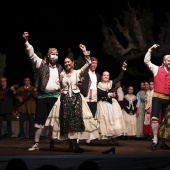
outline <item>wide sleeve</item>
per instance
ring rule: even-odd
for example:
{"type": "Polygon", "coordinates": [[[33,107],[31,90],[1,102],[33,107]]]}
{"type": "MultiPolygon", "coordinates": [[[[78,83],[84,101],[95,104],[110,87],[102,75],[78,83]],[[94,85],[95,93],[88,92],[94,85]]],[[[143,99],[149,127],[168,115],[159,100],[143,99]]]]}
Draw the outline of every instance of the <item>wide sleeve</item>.
{"type": "Polygon", "coordinates": [[[88,69],[91,64],[90,56],[85,56],[86,63],[85,64],[81,69],[80,69],[76,71],[80,74],[78,75],[84,75],[85,71],[88,69]]]}
{"type": "Polygon", "coordinates": [[[31,62],[35,64],[36,68],[39,68],[41,64],[42,60],[42,59],[35,54],[33,46],[29,44],[28,40],[25,44],[25,50],[28,57],[31,61],[31,62]]]}
{"type": "Polygon", "coordinates": [[[145,54],[144,61],[145,64],[153,74],[155,76],[157,74],[158,70],[159,67],[151,62],[151,50],[147,50],[149,51],[145,54]]]}

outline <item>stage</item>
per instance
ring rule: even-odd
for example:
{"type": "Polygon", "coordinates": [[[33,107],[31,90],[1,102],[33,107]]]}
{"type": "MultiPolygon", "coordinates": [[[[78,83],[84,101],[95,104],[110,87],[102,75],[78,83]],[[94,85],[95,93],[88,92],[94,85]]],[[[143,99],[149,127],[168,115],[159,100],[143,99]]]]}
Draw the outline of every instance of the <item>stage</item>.
{"type": "MultiPolygon", "coordinates": [[[[94,161],[98,165],[100,170],[145,170],[149,168],[154,168],[158,170],[170,170],[170,150],[161,150],[158,145],[158,148],[155,152],[150,150],[151,141],[147,140],[134,140],[119,140],[120,146],[115,146],[116,150],[115,154],[102,154],[101,152],[106,150],[112,147],[113,145],[112,141],[100,140],[94,140],[91,145],[87,145],[85,141],[80,141],[80,145],[85,151],[84,153],[80,153],[64,152],[68,147],[67,141],[55,141],[55,144],[57,151],[49,151],[49,138],[42,138],[39,144],[40,150],[34,151],[26,151],[33,144],[33,140],[27,139],[22,139],[15,137],[11,138],[6,138],[0,139],[0,170],[5,170],[7,164],[11,159],[15,158],[19,158],[23,159],[26,163],[29,170],[35,170],[39,167],[46,164],[50,165],[54,165],[58,167],[62,170],[77,170],[82,162],[88,160],[94,161]]],[[[166,143],[170,146],[170,142],[166,143]]]]}

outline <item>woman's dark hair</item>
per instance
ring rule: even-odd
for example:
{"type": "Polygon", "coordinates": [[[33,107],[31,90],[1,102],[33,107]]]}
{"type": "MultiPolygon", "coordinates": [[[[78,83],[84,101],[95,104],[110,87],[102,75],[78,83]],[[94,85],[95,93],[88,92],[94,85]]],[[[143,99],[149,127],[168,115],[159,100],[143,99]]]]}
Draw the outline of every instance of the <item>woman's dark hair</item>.
{"type": "Polygon", "coordinates": [[[71,60],[73,62],[74,62],[74,58],[70,56],[67,56],[63,59],[65,60],[67,58],[71,60]]]}

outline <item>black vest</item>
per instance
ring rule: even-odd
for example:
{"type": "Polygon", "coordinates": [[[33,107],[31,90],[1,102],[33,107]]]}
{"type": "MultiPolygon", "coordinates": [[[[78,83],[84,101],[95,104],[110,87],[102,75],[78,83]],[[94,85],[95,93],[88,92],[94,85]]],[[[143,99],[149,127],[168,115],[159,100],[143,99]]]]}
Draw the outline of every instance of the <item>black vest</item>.
{"type": "MultiPolygon", "coordinates": [[[[38,70],[35,82],[35,86],[38,90],[43,91],[44,91],[48,82],[50,76],[50,72],[49,65],[44,62],[46,61],[42,60],[41,64],[38,70]]],[[[56,66],[58,70],[58,76],[59,76],[63,69],[63,67],[57,63],[56,62],[56,66]]]]}

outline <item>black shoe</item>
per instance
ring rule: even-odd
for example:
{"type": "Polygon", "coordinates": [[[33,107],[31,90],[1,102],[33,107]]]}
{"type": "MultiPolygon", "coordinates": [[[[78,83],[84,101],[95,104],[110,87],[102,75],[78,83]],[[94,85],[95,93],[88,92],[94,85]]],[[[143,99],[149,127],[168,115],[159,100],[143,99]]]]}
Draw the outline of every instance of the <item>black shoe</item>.
{"type": "Polygon", "coordinates": [[[164,144],[165,145],[161,145],[160,148],[161,149],[166,150],[170,150],[170,147],[168,145],[164,144]]]}
{"type": "Polygon", "coordinates": [[[73,151],[76,153],[83,153],[85,150],[81,148],[78,148],[73,151]]]}
{"type": "Polygon", "coordinates": [[[68,148],[68,149],[64,151],[66,152],[74,152],[74,149],[72,148],[68,148]]]}
{"type": "Polygon", "coordinates": [[[115,148],[113,146],[111,149],[101,152],[103,154],[108,154],[112,152],[112,154],[115,154],[115,148]]]}
{"type": "Polygon", "coordinates": [[[56,151],[56,149],[54,145],[55,144],[51,144],[50,142],[50,151],[56,151]]]}
{"type": "Polygon", "coordinates": [[[159,143],[159,142],[155,143],[152,143],[151,148],[151,150],[156,150],[158,148],[156,148],[159,143]]]}

